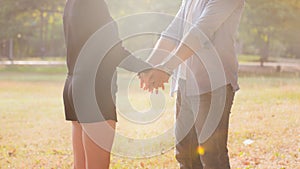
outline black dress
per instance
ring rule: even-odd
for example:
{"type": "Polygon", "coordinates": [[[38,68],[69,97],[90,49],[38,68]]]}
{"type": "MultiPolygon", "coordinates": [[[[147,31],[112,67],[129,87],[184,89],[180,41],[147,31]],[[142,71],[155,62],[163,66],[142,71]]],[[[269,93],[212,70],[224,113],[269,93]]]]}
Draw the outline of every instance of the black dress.
{"type": "MultiPolygon", "coordinates": [[[[127,50],[122,47],[122,43],[119,43],[112,48],[105,56],[98,69],[95,84],[95,91],[98,105],[101,112],[102,116],[93,112],[86,112],[85,118],[78,119],[76,113],[80,113],[75,111],[73,102],[72,91],[72,80],[74,69],[78,55],[86,41],[88,40],[91,35],[106,24],[112,22],[113,20],[109,13],[106,3],[102,0],[68,0],[65,8],[63,21],[64,27],[65,38],[67,49],[67,63],[68,73],[64,88],[63,95],[64,104],[66,120],[83,122],[86,123],[96,122],[108,120],[113,120],[117,121],[116,109],[114,101],[115,99],[116,79],[113,79],[113,75],[118,65],[126,58],[126,62],[122,63],[121,67],[134,72],[138,72],[151,67],[150,65],[134,57],[127,50]],[[126,57],[130,56],[129,59],[126,57]]],[[[119,35],[111,35],[115,37],[119,35]]]]}

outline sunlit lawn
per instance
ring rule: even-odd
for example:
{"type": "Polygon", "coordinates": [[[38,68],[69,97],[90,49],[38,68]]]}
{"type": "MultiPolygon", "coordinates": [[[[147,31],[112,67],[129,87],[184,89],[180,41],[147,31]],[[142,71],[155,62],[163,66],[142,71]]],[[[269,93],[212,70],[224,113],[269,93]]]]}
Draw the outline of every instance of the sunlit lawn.
{"type": "MultiPolygon", "coordinates": [[[[65,75],[60,71],[49,73],[42,71],[23,73],[19,71],[5,71],[1,70],[0,76],[0,168],[30,169],[35,168],[71,168],[72,164],[71,133],[70,123],[65,121],[63,112],[62,91],[65,75]]],[[[240,81],[241,89],[236,95],[230,123],[229,148],[232,168],[258,168],[267,169],[271,168],[278,169],[282,168],[295,169],[300,166],[300,95],[300,78],[295,76],[288,77],[264,76],[241,76],[240,81]],[[247,145],[242,144],[247,139],[252,139],[254,143],[247,145]]],[[[137,128],[120,118],[118,132],[132,138],[146,138],[161,133],[173,124],[173,99],[166,99],[167,106],[164,113],[159,121],[137,128]]],[[[168,169],[179,168],[173,155],[175,151],[171,150],[158,157],[139,159],[131,159],[113,155],[111,168],[117,169],[138,168],[164,168],[168,169]]],[[[129,88],[129,99],[134,107],[140,111],[150,107],[149,95],[137,89],[137,80],[129,88]]],[[[123,150],[130,152],[132,147],[123,146],[123,150]]],[[[122,104],[123,96],[119,96],[118,103],[122,104]]]]}

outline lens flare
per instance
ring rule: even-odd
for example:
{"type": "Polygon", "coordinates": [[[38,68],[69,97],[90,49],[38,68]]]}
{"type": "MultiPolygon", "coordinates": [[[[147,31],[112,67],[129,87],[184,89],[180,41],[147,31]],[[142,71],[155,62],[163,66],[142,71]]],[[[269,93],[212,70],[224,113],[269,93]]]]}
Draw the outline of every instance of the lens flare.
{"type": "Polygon", "coordinates": [[[198,146],[197,151],[199,155],[204,155],[205,154],[205,150],[202,146],[198,146]]]}

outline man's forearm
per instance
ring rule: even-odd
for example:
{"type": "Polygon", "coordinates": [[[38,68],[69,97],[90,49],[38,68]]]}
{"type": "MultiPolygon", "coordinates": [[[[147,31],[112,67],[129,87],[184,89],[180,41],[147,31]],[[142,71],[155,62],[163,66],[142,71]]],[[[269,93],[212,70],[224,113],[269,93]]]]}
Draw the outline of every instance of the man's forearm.
{"type": "Polygon", "coordinates": [[[174,70],[175,69],[182,63],[189,58],[195,54],[194,51],[185,44],[181,43],[175,52],[167,61],[162,64],[162,66],[166,68],[169,72],[174,70]]]}
{"type": "Polygon", "coordinates": [[[154,48],[150,56],[147,60],[150,64],[155,65],[159,64],[166,58],[170,55],[170,54],[176,47],[177,46],[175,41],[171,39],[162,37],[162,38],[159,39],[154,48]]]}
{"type": "Polygon", "coordinates": [[[176,50],[175,54],[162,65],[163,66],[170,70],[174,69],[180,64],[187,59],[193,55],[195,55],[193,51],[197,51],[206,46],[206,45],[211,43],[210,40],[214,34],[219,28],[232,14],[235,10],[237,8],[243,4],[243,1],[239,0],[210,0],[206,6],[205,11],[205,15],[201,15],[197,20],[197,21],[189,31],[185,37],[182,42],[176,50]]]}

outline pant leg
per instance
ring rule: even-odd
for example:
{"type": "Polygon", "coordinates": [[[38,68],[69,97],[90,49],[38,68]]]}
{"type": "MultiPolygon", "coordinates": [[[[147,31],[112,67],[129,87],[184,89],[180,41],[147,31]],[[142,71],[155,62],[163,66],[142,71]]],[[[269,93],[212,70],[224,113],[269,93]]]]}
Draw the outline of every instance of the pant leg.
{"type": "MultiPolygon", "coordinates": [[[[201,143],[201,146],[203,149],[204,154],[199,155],[204,169],[230,169],[230,165],[229,160],[227,147],[228,129],[229,117],[231,108],[233,103],[234,93],[231,86],[227,85],[228,86],[224,86],[226,93],[227,94],[223,97],[226,100],[222,100],[221,94],[225,94],[222,90],[218,89],[215,91],[201,95],[200,96],[200,100],[198,112],[196,121],[195,126],[198,139],[199,143],[200,143],[199,137],[204,126],[207,119],[208,113],[212,106],[221,106],[223,101],[225,101],[224,106],[220,111],[222,111],[220,120],[216,123],[216,128],[212,134],[205,142],[201,143]],[[211,102],[213,94],[218,99],[213,101],[215,102],[211,102]]],[[[217,113],[213,111],[209,113],[217,113]]]]}
{"type": "Polygon", "coordinates": [[[176,158],[180,165],[180,169],[202,169],[202,165],[201,163],[199,154],[197,152],[198,142],[195,128],[194,123],[195,119],[190,105],[185,95],[185,90],[182,85],[181,87],[181,91],[180,89],[177,94],[176,107],[176,125],[175,129],[176,143],[176,158]]]}

